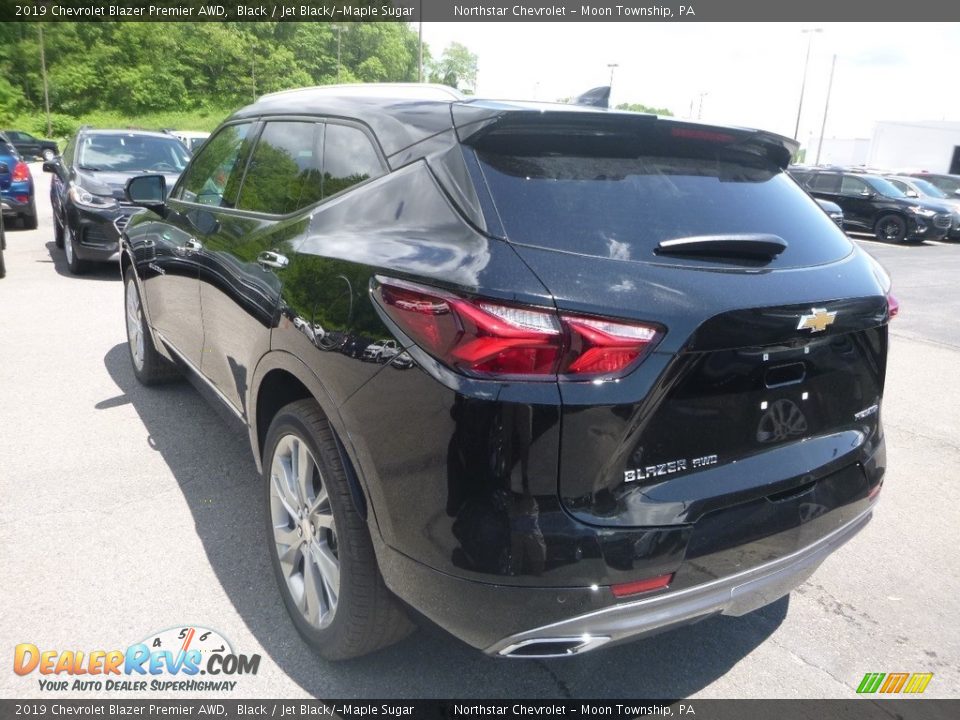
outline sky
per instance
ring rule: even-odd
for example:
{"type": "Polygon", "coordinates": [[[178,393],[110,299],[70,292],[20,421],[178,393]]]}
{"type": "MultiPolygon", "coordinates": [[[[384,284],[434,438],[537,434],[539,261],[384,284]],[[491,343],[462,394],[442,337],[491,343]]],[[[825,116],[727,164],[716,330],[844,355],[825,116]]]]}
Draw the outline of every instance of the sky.
{"type": "Polygon", "coordinates": [[[461,22],[457,23],[424,23],[423,36],[436,58],[451,41],[461,42],[479,56],[478,94],[486,97],[557,100],[610,82],[610,64],[615,63],[611,103],[636,102],[672,111],[675,116],[723,124],[756,127],[794,136],[808,39],[812,39],[798,138],[805,145],[820,136],[833,54],[837,57],[825,138],[870,138],[877,120],[960,120],[960,91],[957,78],[960,67],[960,23],[688,23],[599,22],[589,23],[461,22]],[[822,28],[820,33],[802,33],[807,28],[822,28]]]}

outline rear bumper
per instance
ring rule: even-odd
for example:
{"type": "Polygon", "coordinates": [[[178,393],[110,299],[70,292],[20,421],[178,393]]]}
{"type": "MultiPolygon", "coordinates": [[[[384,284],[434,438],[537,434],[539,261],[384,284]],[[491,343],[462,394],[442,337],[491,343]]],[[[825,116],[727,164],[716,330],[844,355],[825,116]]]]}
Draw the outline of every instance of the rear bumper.
{"type": "Polygon", "coordinates": [[[2,196],[0,196],[0,209],[5,217],[12,217],[27,214],[31,214],[33,209],[33,188],[27,183],[14,183],[9,190],[4,190],[2,196]],[[18,197],[28,197],[26,201],[18,200],[18,197]]]}
{"type": "Polygon", "coordinates": [[[486,648],[487,654],[508,657],[547,657],[577,654],[611,643],[640,637],[719,614],[737,616],[746,614],[777,600],[804,582],[827,557],[861,530],[872,517],[872,508],[817,541],[790,555],[737,574],[685,589],[614,606],[510,635],[486,648]]]}

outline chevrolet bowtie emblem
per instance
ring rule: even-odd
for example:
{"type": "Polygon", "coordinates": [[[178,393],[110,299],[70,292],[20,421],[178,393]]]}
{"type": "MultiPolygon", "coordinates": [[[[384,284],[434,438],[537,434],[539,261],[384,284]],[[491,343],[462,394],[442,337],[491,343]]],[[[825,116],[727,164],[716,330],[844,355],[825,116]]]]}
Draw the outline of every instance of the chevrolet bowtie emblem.
{"type": "Polygon", "coordinates": [[[812,332],[819,332],[823,331],[834,322],[837,312],[829,312],[824,308],[812,308],[810,314],[802,315],[797,326],[797,330],[809,330],[812,332]]]}

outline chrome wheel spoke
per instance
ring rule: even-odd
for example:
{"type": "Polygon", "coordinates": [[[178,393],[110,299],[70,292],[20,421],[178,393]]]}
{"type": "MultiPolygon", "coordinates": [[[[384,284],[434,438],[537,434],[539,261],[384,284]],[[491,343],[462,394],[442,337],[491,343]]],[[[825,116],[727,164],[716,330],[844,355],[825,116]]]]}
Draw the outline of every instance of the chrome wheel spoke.
{"type": "Polygon", "coordinates": [[[340,582],[340,566],[339,561],[334,555],[327,542],[316,542],[311,544],[311,552],[322,577],[323,581],[329,592],[331,603],[334,607],[339,594],[340,582]]]}
{"type": "Polygon", "coordinates": [[[311,497],[313,493],[313,484],[314,462],[312,456],[309,452],[305,443],[299,440],[296,442],[295,451],[293,456],[294,462],[294,474],[298,491],[302,506],[308,508],[311,503],[311,497]]]}
{"type": "Polygon", "coordinates": [[[304,592],[306,603],[302,609],[308,621],[319,626],[329,609],[326,603],[321,585],[323,581],[321,572],[312,560],[307,557],[304,564],[304,592]]]}
{"type": "MultiPolygon", "coordinates": [[[[309,504],[308,509],[310,513],[319,517],[322,514],[330,515],[329,504],[329,498],[325,487],[321,485],[318,490],[316,495],[309,504]]],[[[331,525],[324,525],[328,527],[331,525]]]]}
{"type": "Polygon", "coordinates": [[[278,555],[280,563],[284,576],[290,581],[293,577],[298,567],[298,560],[301,554],[299,544],[286,546],[282,551],[278,545],[278,555]]]}
{"type": "Polygon", "coordinates": [[[333,531],[336,529],[332,513],[328,512],[325,513],[321,512],[312,514],[311,518],[314,524],[319,527],[333,531]]]}

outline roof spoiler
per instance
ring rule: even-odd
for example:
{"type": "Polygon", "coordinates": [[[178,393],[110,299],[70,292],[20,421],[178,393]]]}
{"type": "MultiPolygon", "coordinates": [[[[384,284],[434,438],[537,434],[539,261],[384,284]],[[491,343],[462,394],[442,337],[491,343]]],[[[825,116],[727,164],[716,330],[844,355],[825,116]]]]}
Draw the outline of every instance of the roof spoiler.
{"type": "Polygon", "coordinates": [[[777,134],[748,128],[717,126],[639,113],[592,111],[583,106],[555,105],[544,111],[544,106],[477,101],[453,104],[452,109],[454,124],[461,142],[475,146],[492,133],[515,134],[541,128],[545,132],[562,132],[573,133],[586,130],[595,132],[618,133],[700,144],[706,147],[717,144],[764,158],[785,170],[799,148],[799,142],[777,134]]]}

